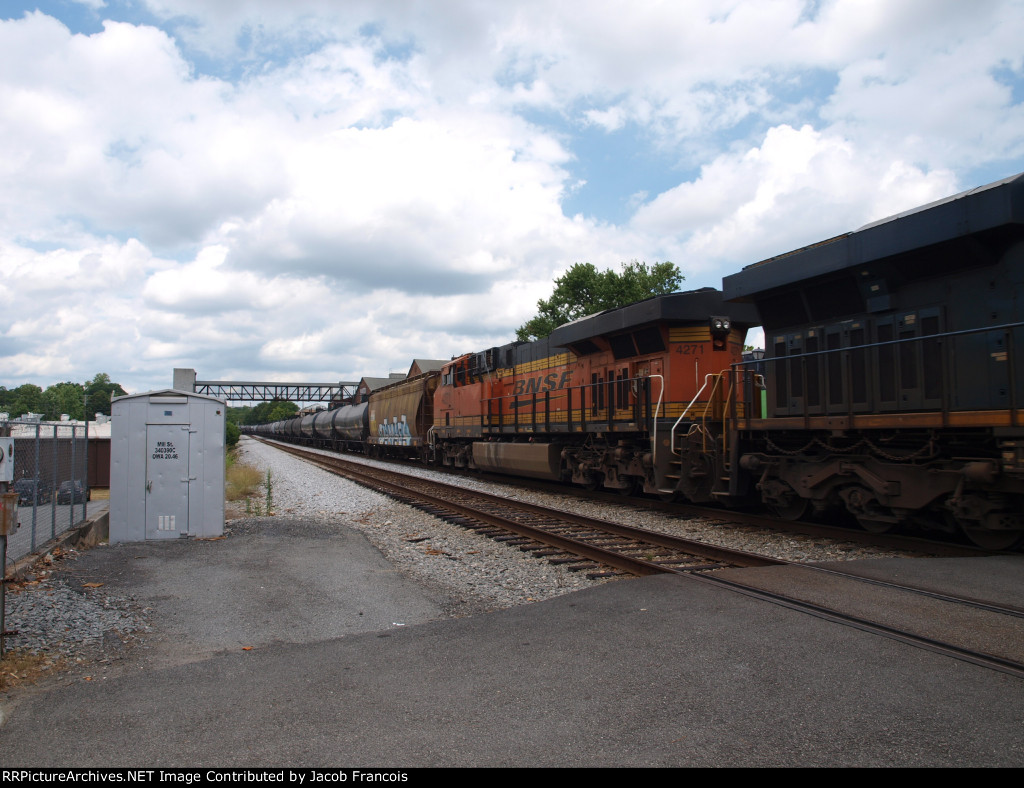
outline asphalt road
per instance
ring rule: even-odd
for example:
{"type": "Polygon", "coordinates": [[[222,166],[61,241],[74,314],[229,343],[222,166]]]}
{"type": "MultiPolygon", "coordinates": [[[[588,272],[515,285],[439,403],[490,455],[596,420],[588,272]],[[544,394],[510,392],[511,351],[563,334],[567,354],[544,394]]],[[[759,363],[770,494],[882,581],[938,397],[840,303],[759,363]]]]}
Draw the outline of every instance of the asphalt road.
{"type": "MultiPolygon", "coordinates": [[[[85,682],[76,674],[20,694],[6,704],[0,744],[4,766],[337,766],[346,767],[511,766],[1024,766],[1024,681],[681,577],[659,577],[615,583],[518,608],[461,619],[443,618],[441,602],[402,578],[354,530],[329,533],[302,523],[277,525],[266,532],[211,542],[150,543],[95,550],[78,559],[82,569],[150,605],[159,635],[85,682]]],[[[980,595],[987,588],[1020,589],[1024,559],[963,559],[956,572],[921,562],[868,562],[878,574],[971,577],[980,595]]]]}

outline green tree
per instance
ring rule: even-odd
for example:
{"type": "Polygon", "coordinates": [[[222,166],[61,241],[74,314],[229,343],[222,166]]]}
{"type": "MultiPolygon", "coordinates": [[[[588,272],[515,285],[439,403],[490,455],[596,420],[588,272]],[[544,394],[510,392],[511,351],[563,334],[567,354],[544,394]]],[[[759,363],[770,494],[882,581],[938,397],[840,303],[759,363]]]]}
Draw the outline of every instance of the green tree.
{"type": "Polygon", "coordinates": [[[72,420],[82,420],[84,416],[84,401],[85,389],[80,383],[62,382],[51,385],[43,392],[42,400],[44,419],[54,421],[59,420],[62,414],[68,414],[72,420]]]}
{"type": "Polygon", "coordinates": [[[32,384],[24,384],[6,392],[10,418],[15,418],[30,412],[40,414],[43,410],[43,391],[39,386],[32,384]]]}
{"type": "Polygon", "coordinates": [[[299,406],[289,401],[279,400],[271,400],[256,405],[248,414],[244,423],[249,424],[264,424],[289,418],[298,412],[299,406]]]}
{"type": "Polygon", "coordinates": [[[235,446],[240,439],[241,433],[239,427],[232,421],[227,421],[225,427],[225,439],[227,448],[231,448],[235,446]]]}
{"type": "Polygon", "coordinates": [[[291,402],[282,402],[278,401],[270,411],[266,418],[268,423],[280,421],[294,417],[297,413],[299,409],[297,405],[291,402]]]}
{"type": "Polygon", "coordinates": [[[117,396],[123,396],[127,393],[120,384],[111,381],[108,373],[97,373],[92,380],[85,384],[85,393],[88,397],[87,408],[87,413],[90,419],[95,419],[95,414],[111,415],[111,398],[117,396]]]}
{"type": "Polygon", "coordinates": [[[551,298],[538,300],[538,314],[517,330],[517,340],[526,341],[547,337],[558,326],[596,312],[617,308],[654,296],[676,292],[684,278],[677,266],[669,261],[656,263],[652,266],[635,260],[621,265],[621,273],[611,269],[600,271],[591,263],[576,263],[562,276],[556,279],[551,298]]]}
{"type": "Polygon", "coordinates": [[[228,406],[226,412],[226,421],[237,425],[248,424],[248,417],[253,408],[249,406],[228,406]]]}

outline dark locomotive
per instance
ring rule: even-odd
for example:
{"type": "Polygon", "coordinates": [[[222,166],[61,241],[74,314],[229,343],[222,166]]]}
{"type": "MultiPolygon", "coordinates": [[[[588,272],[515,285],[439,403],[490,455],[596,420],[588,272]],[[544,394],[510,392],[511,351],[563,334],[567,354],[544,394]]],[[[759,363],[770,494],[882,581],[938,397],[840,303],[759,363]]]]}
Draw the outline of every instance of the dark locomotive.
{"type": "Polygon", "coordinates": [[[1024,533],[1024,424],[1020,410],[1024,388],[1019,366],[1024,334],[1024,175],[1018,175],[861,228],[855,232],[748,267],[723,281],[726,298],[755,303],[766,335],[768,410],[763,418],[740,418],[735,425],[741,475],[753,477],[761,498],[779,511],[798,516],[808,509],[846,508],[869,531],[884,531],[914,523],[947,530],[961,529],[974,543],[993,549],[1012,547],[1024,533]]]}
{"type": "Polygon", "coordinates": [[[416,376],[377,390],[364,402],[257,428],[256,432],[375,455],[415,457],[436,464],[568,481],[582,485],[736,506],[760,502],[789,518],[841,508],[868,530],[879,532],[910,526],[961,532],[990,550],[1013,547],[1024,535],[1024,423],[1019,410],[1024,384],[1017,370],[1024,329],[1024,174],[872,224],[851,233],[752,265],[725,279],[723,293],[710,288],[658,297],[562,325],[543,341],[511,344],[453,358],[439,372],[416,376]],[[741,360],[746,330],[763,325],[767,352],[756,364],[741,360]]]}

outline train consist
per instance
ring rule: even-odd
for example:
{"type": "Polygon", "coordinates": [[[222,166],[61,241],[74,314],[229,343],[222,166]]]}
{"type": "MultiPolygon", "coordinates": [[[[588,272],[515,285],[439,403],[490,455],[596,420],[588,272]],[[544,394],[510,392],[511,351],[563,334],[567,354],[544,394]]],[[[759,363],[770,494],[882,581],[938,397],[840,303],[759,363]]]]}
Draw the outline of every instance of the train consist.
{"type": "Polygon", "coordinates": [[[1018,369],[1024,340],[1024,173],[870,225],[850,233],[752,265],[725,279],[722,292],[710,288],[654,298],[564,324],[543,341],[505,345],[453,358],[440,370],[377,389],[365,402],[254,428],[249,431],[338,449],[414,457],[437,464],[564,481],[737,507],[759,502],[787,517],[842,508],[875,533],[911,526],[960,532],[988,549],[1008,549],[1024,539],[1024,381],[1018,369]],[[745,331],[758,324],[765,328],[765,358],[743,361],[745,331]]]}

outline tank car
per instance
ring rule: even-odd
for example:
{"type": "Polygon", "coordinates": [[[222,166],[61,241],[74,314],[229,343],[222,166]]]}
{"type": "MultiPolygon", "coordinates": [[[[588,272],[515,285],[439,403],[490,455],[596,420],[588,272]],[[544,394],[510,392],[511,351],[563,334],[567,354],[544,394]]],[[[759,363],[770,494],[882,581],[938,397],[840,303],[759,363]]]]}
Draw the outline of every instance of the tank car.
{"type": "Polygon", "coordinates": [[[533,477],[568,480],[590,487],[601,486],[627,493],[640,488],[669,497],[681,493],[693,500],[711,500],[719,486],[707,458],[725,450],[720,429],[714,425],[696,426],[696,416],[721,415],[725,400],[718,377],[741,359],[746,330],[757,322],[755,309],[745,304],[726,305],[717,289],[705,289],[656,297],[619,309],[598,313],[557,328],[548,338],[535,342],[518,342],[458,357],[443,367],[434,403],[434,424],[429,440],[435,459],[444,464],[533,477]],[[706,456],[694,456],[683,462],[679,446],[694,441],[706,456]]]}
{"type": "Polygon", "coordinates": [[[356,405],[347,405],[332,411],[335,415],[332,428],[333,448],[345,451],[364,452],[369,434],[369,418],[368,403],[364,402],[356,405]]]}
{"type": "Polygon", "coordinates": [[[337,413],[337,409],[332,410],[326,409],[318,412],[313,415],[312,428],[313,443],[320,447],[327,448],[331,448],[333,443],[333,423],[337,413]]]}
{"type": "MultiPolygon", "coordinates": [[[[959,529],[978,545],[991,549],[1010,548],[1024,537],[1024,382],[1019,370],[1024,346],[1024,173],[869,225],[856,231],[746,267],[723,281],[725,298],[755,305],[766,337],[767,412],[759,415],[753,406],[735,416],[732,492],[752,491],[777,511],[796,517],[811,509],[846,508],[866,530],[880,532],[913,524],[950,531],[959,529]]],[[[749,387],[738,386],[738,405],[750,404],[749,387]]],[[[734,373],[738,382],[751,376],[740,365],[734,373]]]]}

